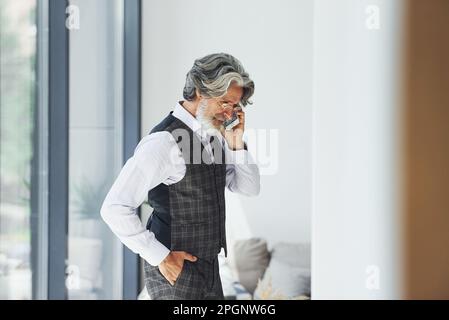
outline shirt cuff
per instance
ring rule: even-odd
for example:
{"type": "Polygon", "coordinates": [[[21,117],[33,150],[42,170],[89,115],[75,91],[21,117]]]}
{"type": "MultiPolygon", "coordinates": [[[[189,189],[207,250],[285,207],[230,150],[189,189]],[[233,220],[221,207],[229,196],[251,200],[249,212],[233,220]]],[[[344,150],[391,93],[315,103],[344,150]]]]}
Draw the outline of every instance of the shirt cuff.
{"type": "Polygon", "coordinates": [[[167,257],[170,252],[171,251],[167,248],[155,238],[154,238],[150,247],[139,255],[149,263],[149,264],[153,266],[157,266],[167,257]]]}
{"type": "Polygon", "coordinates": [[[251,161],[251,157],[249,156],[249,152],[245,149],[237,150],[233,150],[228,147],[227,148],[227,152],[225,153],[226,157],[226,163],[228,164],[241,165],[245,165],[249,164],[249,161],[251,161]]]}

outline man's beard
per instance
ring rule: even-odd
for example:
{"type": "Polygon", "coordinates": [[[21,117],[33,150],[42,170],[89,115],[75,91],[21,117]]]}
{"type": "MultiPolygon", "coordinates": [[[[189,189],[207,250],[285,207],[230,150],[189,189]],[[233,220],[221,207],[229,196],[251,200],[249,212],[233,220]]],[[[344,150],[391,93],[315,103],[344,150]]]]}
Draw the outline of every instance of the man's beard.
{"type": "Polygon", "coordinates": [[[202,131],[206,132],[210,135],[216,135],[220,129],[220,126],[215,126],[212,119],[206,115],[207,103],[207,101],[203,99],[200,102],[197,110],[196,117],[200,124],[202,129],[202,131]]]}

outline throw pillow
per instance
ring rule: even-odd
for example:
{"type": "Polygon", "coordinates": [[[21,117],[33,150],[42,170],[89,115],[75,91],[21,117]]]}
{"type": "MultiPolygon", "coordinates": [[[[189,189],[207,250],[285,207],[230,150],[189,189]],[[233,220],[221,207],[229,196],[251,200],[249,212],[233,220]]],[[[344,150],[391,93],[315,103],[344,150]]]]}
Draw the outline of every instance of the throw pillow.
{"type": "Polygon", "coordinates": [[[311,284],[310,268],[294,267],[272,258],[263,278],[259,282],[254,294],[254,300],[277,300],[300,299],[307,299],[310,295],[310,282],[311,284]]]}
{"type": "Polygon", "coordinates": [[[238,280],[248,292],[253,293],[258,283],[258,280],[263,277],[263,275],[268,265],[270,258],[270,254],[268,250],[266,241],[260,238],[254,238],[246,240],[239,240],[235,242],[234,249],[234,262],[238,280]]]}

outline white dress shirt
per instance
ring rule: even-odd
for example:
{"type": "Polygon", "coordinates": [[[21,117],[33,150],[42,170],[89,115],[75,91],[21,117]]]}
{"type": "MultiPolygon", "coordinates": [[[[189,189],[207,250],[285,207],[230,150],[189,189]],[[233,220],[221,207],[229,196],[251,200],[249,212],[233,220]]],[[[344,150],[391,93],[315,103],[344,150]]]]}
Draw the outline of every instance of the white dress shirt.
{"type": "MultiPolygon", "coordinates": [[[[128,159],[108,193],[101,208],[101,216],[121,242],[153,266],[159,265],[165,258],[169,254],[170,250],[157,240],[153,232],[147,230],[136,213],[136,209],[146,200],[148,191],[162,183],[169,185],[179,182],[184,177],[186,170],[185,161],[177,144],[171,133],[163,131],[150,134],[141,139],[134,151],[134,155],[128,159]]],[[[226,187],[231,191],[250,196],[258,194],[260,189],[260,178],[258,166],[253,161],[248,151],[244,150],[233,151],[229,148],[225,139],[220,134],[220,141],[225,145],[226,171],[226,187]]],[[[199,121],[185,109],[179,102],[175,107],[172,115],[182,121],[200,137],[210,154],[210,145],[206,135],[201,128],[199,121]]]]}

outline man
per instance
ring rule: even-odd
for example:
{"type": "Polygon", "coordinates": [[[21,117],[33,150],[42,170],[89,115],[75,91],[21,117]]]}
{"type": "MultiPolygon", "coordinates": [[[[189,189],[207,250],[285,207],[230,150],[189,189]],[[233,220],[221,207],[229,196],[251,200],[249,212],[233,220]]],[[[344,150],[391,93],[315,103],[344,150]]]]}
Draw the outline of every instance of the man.
{"type": "Polygon", "coordinates": [[[132,157],[127,161],[104,201],[101,211],[102,218],[125,245],[145,259],[145,284],[151,299],[224,299],[218,265],[218,255],[222,249],[227,253],[225,230],[225,189],[250,196],[257,195],[261,186],[258,167],[252,160],[243,139],[245,115],[241,107],[247,105],[254,91],[254,84],[239,61],[228,53],[211,54],[196,60],[187,75],[183,95],[185,100],[179,101],[167,117],[139,142],[132,157]],[[136,208],[142,204],[148,194],[148,202],[154,210],[145,229],[136,213],[136,208]],[[238,125],[226,131],[223,123],[233,117],[233,112],[238,118],[238,125]]]}

